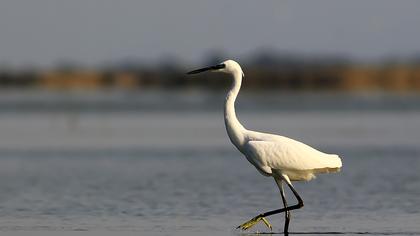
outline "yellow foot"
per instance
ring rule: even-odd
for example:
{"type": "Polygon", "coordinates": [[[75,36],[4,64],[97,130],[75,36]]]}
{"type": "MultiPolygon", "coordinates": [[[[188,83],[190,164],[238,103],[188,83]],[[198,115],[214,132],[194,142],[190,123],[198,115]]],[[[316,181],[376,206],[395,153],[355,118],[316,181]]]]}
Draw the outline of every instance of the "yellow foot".
{"type": "Polygon", "coordinates": [[[272,232],[272,227],[270,223],[263,217],[260,215],[257,216],[246,222],[237,227],[237,229],[239,228],[243,230],[246,230],[250,228],[256,224],[260,221],[264,221],[263,222],[272,232]]]}

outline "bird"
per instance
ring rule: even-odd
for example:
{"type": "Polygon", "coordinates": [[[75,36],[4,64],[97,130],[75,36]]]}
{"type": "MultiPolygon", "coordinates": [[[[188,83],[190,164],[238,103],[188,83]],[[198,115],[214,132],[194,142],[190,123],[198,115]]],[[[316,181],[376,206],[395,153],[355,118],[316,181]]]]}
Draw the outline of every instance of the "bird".
{"type": "Polygon", "coordinates": [[[341,157],[335,154],[327,154],[301,142],[287,137],[273,134],[259,132],[246,129],[239,121],[236,115],[235,108],[235,102],[240,90],[242,81],[244,74],[240,65],[235,60],[227,60],[221,63],[188,72],[189,75],[196,74],[208,71],[213,72],[219,72],[229,74],[232,79],[232,83],[230,89],[227,94],[224,106],[224,120],[227,133],[231,142],[262,175],[269,177],[273,177],[279,189],[283,204],[282,208],[269,211],[259,214],[248,221],[238,226],[237,229],[246,230],[252,227],[256,224],[261,221],[272,231],[272,226],[265,217],[284,212],[285,218],[283,231],[286,236],[289,232],[289,225],[291,216],[290,211],[304,207],[304,202],[292,184],[292,181],[308,181],[314,179],[316,174],[340,172],[342,165],[341,157]],[[283,185],[288,186],[297,200],[297,204],[289,206],[287,202],[283,185]]]}

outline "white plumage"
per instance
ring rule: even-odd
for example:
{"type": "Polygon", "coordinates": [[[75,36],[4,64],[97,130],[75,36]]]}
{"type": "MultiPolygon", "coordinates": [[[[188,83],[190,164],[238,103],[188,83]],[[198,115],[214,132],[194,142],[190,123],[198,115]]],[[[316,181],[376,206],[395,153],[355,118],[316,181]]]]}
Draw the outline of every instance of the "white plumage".
{"type": "Polygon", "coordinates": [[[239,227],[243,229],[248,229],[256,223],[261,220],[271,228],[271,226],[264,217],[282,212],[286,212],[286,219],[284,232],[287,234],[290,214],[289,211],[298,208],[303,207],[303,201],[293,187],[290,181],[310,180],[314,178],[317,173],[325,173],[338,172],[342,166],[341,158],[334,154],[326,154],[298,141],[282,136],[252,131],[245,129],[237,119],[234,106],[236,98],[239,92],[244,74],[239,64],[232,60],[228,60],[217,65],[196,70],[189,72],[189,75],[206,71],[224,72],[232,75],[233,81],[232,86],[227,95],[224,108],[225,123],[227,132],[231,141],[250,163],[254,165],[260,173],[266,176],[273,176],[279,186],[285,208],[279,209],[261,214],[246,222],[239,227]],[[298,200],[299,204],[288,208],[285,198],[283,188],[282,181],[286,182],[293,192],[298,200]]]}
{"type": "Polygon", "coordinates": [[[255,163],[250,162],[255,165],[263,174],[271,176],[273,171],[278,171],[283,174],[288,176],[291,181],[310,180],[318,173],[328,173],[338,171],[341,166],[341,159],[336,155],[323,153],[309,146],[302,143],[286,137],[277,136],[272,140],[263,139],[260,141],[248,141],[245,145],[246,155],[249,161],[251,158],[255,163]]]}
{"type": "Polygon", "coordinates": [[[341,160],[337,155],[326,154],[298,141],[282,136],[252,131],[245,129],[239,122],[236,116],[234,104],[240,89],[242,78],[244,74],[239,64],[231,59],[222,63],[225,67],[216,71],[226,72],[233,75],[233,82],[232,87],[227,96],[225,104],[225,121],[227,132],[232,142],[261,173],[267,176],[272,176],[274,171],[278,174],[285,175],[292,181],[303,180],[310,180],[316,176],[313,174],[322,173],[337,172],[342,165],[341,160]]]}

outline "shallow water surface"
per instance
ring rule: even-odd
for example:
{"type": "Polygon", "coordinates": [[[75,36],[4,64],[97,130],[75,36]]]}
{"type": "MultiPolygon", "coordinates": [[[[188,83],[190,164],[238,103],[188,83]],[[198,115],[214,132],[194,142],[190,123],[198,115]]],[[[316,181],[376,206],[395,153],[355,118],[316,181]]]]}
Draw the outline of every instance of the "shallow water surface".
{"type": "MultiPolygon", "coordinates": [[[[259,175],[242,157],[233,152],[217,152],[213,153],[166,154],[131,154],[87,156],[24,156],[4,157],[0,159],[1,215],[0,231],[108,231],[141,232],[147,235],[183,235],[183,233],[205,235],[216,235],[237,234],[234,227],[264,210],[269,210],[281,206],[280,196],[273,180],[259,175]]],[[[294,184],[306,203],[305,208],[292,212],[291,231],[302,232],[363,232],[395,234],[420,233],[419,218],[420,191],[419,156],[404,155],[398,156],[359,151],[344,153],[345,168],[340,174],[320,175],[315,181],[294,184]]],[[[282,228],[283,215],[269,217],[277,232],[282,228]]],[[[250,232],[267,231],[261,224],[250,232]]]]}
{"type": "MultiPolygon", "coordinates": [[[[281,198],[273,179],[261,176],[230,144],[224,130],[222,115],[219,110],[204,110],[199,111],[145,110],[134,112],[130,111],[72,112],[55,111],[5,112],[0,114],[0,234],[11,235],[251,235],[256,232],[269,232],[261,223],[249,232],[236,231],[235,227],[262,212],[281,207],[281,198]]],[[[420,112],[414,109],[405,111],[389,108],[368,110],[278,111],[257,109],[238,111],[241,121],[250,129],[275,132],[299,139],[324,151],[338,153],[342,157],[344,166],[341,173],[318,176],[314,181],[294,183],[305,202],[305,208],[292,212],[290,231],[301,234],[396,235],[420,235],[420,112]]],[[[283,231],[283,214],[268,218],[277,233],[283,231]]],[[[290,205],[295,202],[291,193],[287,191],[290,205]]]]}

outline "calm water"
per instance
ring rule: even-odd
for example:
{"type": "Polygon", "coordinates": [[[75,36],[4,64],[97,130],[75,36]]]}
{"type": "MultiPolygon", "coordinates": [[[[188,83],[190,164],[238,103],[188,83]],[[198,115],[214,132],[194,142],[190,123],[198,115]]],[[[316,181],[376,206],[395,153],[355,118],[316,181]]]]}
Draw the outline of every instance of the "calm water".
{"type": "MultiPolygon", "coordinates": [[[[45,95],[8,96],[10,103],[20,104],[21,110],[0,104],[0,153],[0,234],[11,235],[245,235],[233,228],[263,211],[281,207],[281,200],[275,183],[271,178],[263,177],[230,145],[224,130],[222,115],[217,102],[207,104],[207,95],[184,95],[173,103],[174,107],[182,107],[178,111],[164,102],[159,103],[148,95],[144,97],[156,102],[154,109],[138,105],[128,105],[124,108],[106,107],[92,111],[82,105],[83,99],[77,102],[65,96],[55,105],[46,105],[42,111],[33,107],[47,99],[45,95]],[[181,106],[181,100],[197,105],[186,108],[181,106]],[[70,103],[74,109],[61,109],[70,103]]],[[[294,184],[305,201],[305,207],[292,213],[291,232],[311,232],[385,235],[420,235],[420,109],[416,109],[419,97],[362,97],[354,95],[336,96],[335,103],[331,102],[331,95],[318,96],[303,95],[309,97],[293,109],[281,109],[281,104],[237,111],[241,121],[250,129],[280,133],[303,141],[325,151],[340,153],[345,167],[339,174],[321,175],[314,181],[294,184]],[[357,102],[367,102],[358,109],[357,102]],[[340,103],[351,103],[340,108],[340,103]]],[[[244,96],[240,108],[264,101],[265,97],[244,96]]],[[[269,218],[277,233],[283,228],[283,214],[269,218]]],[[[120,98],[105,102],[102,96],[92,96],[94,101],[125,104],[120,98]]],[[[249,232],[267,231],[261,224],[249,232]]],[[[281,96],[294,102],[299,95],[281,96]]],[[[268,99],[276,96],[271,94],[268,99]]]]}

